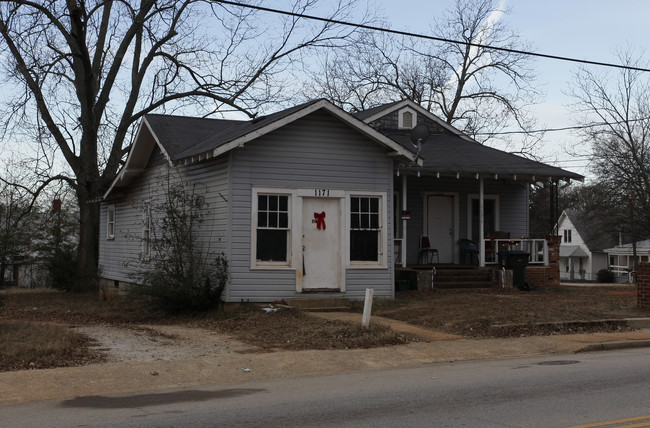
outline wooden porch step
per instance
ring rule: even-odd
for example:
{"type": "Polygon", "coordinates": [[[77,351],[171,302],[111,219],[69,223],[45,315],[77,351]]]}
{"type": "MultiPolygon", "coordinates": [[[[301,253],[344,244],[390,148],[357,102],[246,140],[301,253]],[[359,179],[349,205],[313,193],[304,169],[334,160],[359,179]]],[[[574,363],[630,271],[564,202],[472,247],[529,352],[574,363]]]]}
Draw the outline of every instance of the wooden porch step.
{"type": "Polygon", "coordinates": [[[284,299],[288,306],[297,309],[307,311],[325,311],[346,310],[350,309],[350,301],[348,298],[340,297],[316,297],[312,298],[290,298],[284,299]]]}

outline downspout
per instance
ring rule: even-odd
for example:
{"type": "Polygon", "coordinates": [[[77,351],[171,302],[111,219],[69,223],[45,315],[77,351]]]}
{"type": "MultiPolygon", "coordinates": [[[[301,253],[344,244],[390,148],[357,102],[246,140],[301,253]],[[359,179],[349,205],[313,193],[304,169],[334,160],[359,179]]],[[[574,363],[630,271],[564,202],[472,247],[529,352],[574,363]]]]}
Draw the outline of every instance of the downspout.
{"type": "MultiPolygon", "coordinates": [[[[407,237],[407,221],[404,217],[402,220],[402,227],[401,260],[401,264],[403,268],[406,268],[406,259],[407,237]]],[[[402,210],[403,212],[407,211],[407,178],[406,174],[402,174],[402,210]]]]}
{"type": "Polygon", "coordinates": [[[485,254],[484,231],[484,178],[480,176],[479,181],[479,266],[484,268],[485,264],[485,254]]]}

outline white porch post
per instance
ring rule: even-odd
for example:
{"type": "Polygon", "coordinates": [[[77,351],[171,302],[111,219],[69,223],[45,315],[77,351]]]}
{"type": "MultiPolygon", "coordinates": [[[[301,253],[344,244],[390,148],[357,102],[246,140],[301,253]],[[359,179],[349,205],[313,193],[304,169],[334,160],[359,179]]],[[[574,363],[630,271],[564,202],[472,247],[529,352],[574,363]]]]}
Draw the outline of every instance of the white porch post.
{"type": "Polygon", "coordinates": [[[478,183],[479,188],[478,207],[479,214],[478,231],[478,263],[480,267],[485,267],[485,226],[483,223],[485,219],[485,213],[483,209],[483,200],[485,195],[484,189],[485,179],[482,177],[480,177],[478,183]]]}
{"type": "MultiPolygon", "coordinates": [[[[401,264],[404,269],[406,266],[407,232],[407,220],[403,218],[402,223],[402,230],[401,253],[401,264]]],[[[407,178],[406,174],[402,174],[402,211],[407,211],[407,178]]]]}

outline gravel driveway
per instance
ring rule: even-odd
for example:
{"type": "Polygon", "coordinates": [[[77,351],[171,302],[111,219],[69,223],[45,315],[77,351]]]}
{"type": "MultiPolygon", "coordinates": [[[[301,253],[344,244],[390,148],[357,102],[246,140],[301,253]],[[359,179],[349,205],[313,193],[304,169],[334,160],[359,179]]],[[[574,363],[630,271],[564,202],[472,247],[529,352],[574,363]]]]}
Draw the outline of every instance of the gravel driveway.
{"type": "Polygon", "coordinates": [[[120,327],[105,325],[93,326],[75,327],[74,330],[91,338],[97,343],[92,347],[107,356],[107,362],[142,362],[184,360],[207,356],[225,355],[235,353],[256,353],[258,349],[233,339],[228,336],[209,330],[200,328],[179,326],[142,325],[133,327],[120,327]]]}

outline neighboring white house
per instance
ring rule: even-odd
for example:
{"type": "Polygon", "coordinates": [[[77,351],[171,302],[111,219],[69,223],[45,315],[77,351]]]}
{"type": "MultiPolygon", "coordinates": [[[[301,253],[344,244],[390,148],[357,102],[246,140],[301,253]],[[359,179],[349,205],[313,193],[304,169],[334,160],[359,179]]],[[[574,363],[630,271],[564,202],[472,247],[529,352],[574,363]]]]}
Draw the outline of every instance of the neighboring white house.
{"type": "Polygon", "coordinates": [[[612,234],[603,233],[597,225],[598,213],[583,213],[574,209],[568,209],[563,211],[558,221],[558,233],[561,237],[560,254],[560,280],[581,280],[594,281],[599,270],[608,268],[608,256],[604,249],[615,245],[616,241],[612,234]]]}
{"type": "MultiPolygon", "coordinates": [[[[634,282],[629,273],[633,271],[633,255],[634,249],[632,243],[625,243],[605,250],[609,257],[609,269],[616,275],[616,282],[634,282]]],[[[642,241],[637,241],[636,246],[637,262],[648,262],[650,259],[650,239],[642,241]]]]}

